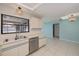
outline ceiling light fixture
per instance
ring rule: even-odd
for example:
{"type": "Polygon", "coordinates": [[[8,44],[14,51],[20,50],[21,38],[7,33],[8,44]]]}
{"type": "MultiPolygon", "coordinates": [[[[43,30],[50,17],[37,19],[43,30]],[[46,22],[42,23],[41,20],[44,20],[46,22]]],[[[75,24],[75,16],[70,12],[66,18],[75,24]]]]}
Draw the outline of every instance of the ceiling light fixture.
{"type": "Polygon", "coordinates": [[[17,7],[16,12],[18,15],[22,15],[23,11],[21,7],[17,7]]]}
{"type": "Polygon", "coordinates": [[[76,20],[76,16],[78,16],[78,14],[69,14],[69,15],[61,17],[60,19],[65,20],[69,19],[68,20],[68,21],[73,22],[76,20]]]}
{"type": "Polygon", "coordinates": [[[68,19],[70,22],[74,22],[76,20],[76,16],[74,14],[70,14],[72,15],[69,15],[68,19]]]}

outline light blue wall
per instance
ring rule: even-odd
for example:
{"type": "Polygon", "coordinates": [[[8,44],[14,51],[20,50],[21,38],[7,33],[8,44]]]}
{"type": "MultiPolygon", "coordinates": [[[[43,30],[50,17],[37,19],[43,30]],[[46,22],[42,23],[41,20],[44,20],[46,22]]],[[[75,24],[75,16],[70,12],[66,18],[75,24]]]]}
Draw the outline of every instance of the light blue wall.
{"type": "Polygon", "coordinates": [[[44,16],[42,23],[42,34],[46,37],[50,39],[54,38],[53,37],[53,23],[57,22],[49,18],[45,17],[44,16]]]}
{"type": "MultiPolygon", "coordinates": [[[[76,21],[72,23],[67,20],[60,21],[60,32],[59,30],[60,34],[60,40],[67,40],[79,42],[79,18],[78,16],[76,21]]],[[[50,39],[53,38],[53,24],[56,23],[57,23],[57,22],[49,18],[43,18],[42,29],[42,34],[50,39]]]]}
{"type": "Polygon", "coordinates": [[[52,27],[52,23],[50,22],[48,23],[44,23],[42,28],[42,32],[44,36],[51,39],[53,35],[52,32],[53,34],[52,30],[53,31],[52,27]]]}
{"type": "Polygon", "coordinates": [[[60,24],[60,39],[63,40],[61,39],[65,40],[69,40],[79,42],[79,19],[78,17],[76,21],[72,23],[67,20],[61,21],[60,24]]]}

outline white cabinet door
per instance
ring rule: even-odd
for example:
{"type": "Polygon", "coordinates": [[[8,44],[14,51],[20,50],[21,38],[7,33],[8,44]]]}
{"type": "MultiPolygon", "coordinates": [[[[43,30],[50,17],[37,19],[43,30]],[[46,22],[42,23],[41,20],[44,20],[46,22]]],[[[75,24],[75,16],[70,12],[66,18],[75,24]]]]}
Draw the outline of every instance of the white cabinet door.
{"type": "Polygon", "coordinates": [[[17,49],[18,48],[12,48],[4,50],[1,54],[3,56],[18,56],[17,49]]]}
{"type": "Polygon", "coordinates": [[[26,44],[24,44],[18,47],[18,55],[20,56],[24,56],[28,54],[29,52],[29,47],[27,42],[26,44]]]}
{"type": "Polygon", "coordinates": [[[4,56],[24,56],[28,54],[29,52],[29,48],[28,43],[22,45],[12,48],[14,47],[10,48],[5,48],[5,50],[2,50],[1,55],[4,56]]]}
{"type": "Polygon", "coordinates": [[[39,48],[47,44],[47,40],[45,39],[39,39],[39,48]]]}

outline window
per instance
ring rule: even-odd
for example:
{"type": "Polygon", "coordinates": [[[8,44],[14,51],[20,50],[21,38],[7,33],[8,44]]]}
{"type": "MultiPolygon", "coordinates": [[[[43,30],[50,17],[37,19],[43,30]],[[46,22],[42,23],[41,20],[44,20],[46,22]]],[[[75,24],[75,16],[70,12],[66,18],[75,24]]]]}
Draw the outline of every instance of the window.
{"type": "Polygon", "coordinates": [[[22,18],[8,15],[2,14],[1,15],[1,32],[2,34],[6,33],[4,34],[11,33],[20,33],[29,32],[29,19],[22,18]]]}

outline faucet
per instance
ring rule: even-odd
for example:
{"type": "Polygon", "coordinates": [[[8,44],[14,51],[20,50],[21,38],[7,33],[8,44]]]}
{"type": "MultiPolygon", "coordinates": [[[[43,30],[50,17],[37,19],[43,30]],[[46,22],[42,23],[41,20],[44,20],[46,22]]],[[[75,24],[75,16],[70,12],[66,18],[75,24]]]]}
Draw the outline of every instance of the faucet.
{"type": "Polygon", "coordinates": [[[16,32],[15,40],[19,39],[19,37],[16,32]]]}
{"type": "Polygon", "coordinates": [[[15,40],[19,39],[28,38],[25,36],[21,36],[23,35],[19,36],[16,32],[15,40]]]}

